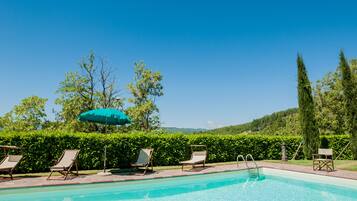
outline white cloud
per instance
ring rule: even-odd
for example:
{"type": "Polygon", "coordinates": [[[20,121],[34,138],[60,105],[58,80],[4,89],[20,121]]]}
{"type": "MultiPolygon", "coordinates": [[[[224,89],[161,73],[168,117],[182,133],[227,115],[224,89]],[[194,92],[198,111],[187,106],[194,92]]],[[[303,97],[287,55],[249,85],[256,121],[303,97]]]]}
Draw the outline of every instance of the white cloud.
{"type": "Polygon", "coordinates": [[[219,128],[224,126],[216,122],[209,120],[207,122],[207,128],[210,129],[214,129],[219,128]]]}

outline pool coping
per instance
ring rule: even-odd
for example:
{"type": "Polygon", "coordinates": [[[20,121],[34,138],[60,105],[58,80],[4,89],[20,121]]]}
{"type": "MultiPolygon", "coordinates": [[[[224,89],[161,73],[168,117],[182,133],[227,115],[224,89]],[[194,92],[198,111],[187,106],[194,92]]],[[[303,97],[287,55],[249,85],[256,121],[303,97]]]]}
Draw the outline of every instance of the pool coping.
{"type": "MultiPolygon", "coordinates": [[[[254,168],[246,168],[244,169],[228,170],[213,172],[201,173],[185,175],[177,175],[161,177],[146,178],[138,179],[115,180],[113,180],[88,182],[84,183],[79,182],[75,182],[64,184],[50,184],[31,186],[24,186],[4,188],[0,187],[0,193],[2,190],[21,189],[33,188],[50,187],[63,186],[67,186],[76,185],[74,186],[81,185],[101,184],[110,183],[120,183],[129,182],[142,181],[153,180],[168,179],[173,178],[186,177],[204,175],[210,174],[225,173],[243,171],[245,171],[254,168]]],[[[261,169],[264,167],[259,167],[257,168],[261,169]]]]}
{"type": "MultiPolygon", "coordinates": [[[[165,170],[160,170],[153,173],[144,176],[140,174],[128,175],[118,175],[114,174],[110,176],[86,175],[85,176],[81,175],[72,179],[64,181],[65,180],[46,180],[46,177],[37,177],[23,178],[15,180],[8,180],[4,181],[0,180],[0,190],[37,187],[43,187],[58,186],[69,185],[92,184],[120,182],[143,180],[157,179],[166,178],[170,178],[194,175],[198,175],[211,174],[223,172],[228,172],[251,169],[233,164],[226,165],[210,166],[208,168],[198,169],[198,171],[194,171],[197,169],[190,169],[190,171],[181,171],[181,169],[165,170]]],[[[336,178],[346,179],[350,180],[357,181],[357,172],[348,171],[342,170],[338,170],[330,173],[322,171],[313,171],[311,167],[294,165],[281,163],[272,163],[260,161],[258,163],[259,168],[265,168],[279,170],[283,170],[293,172],[316,175],[329,177],[336,178]]]]}
{"type": "MultiPolygon", "coordinates": [[[[132,181],[145,180],[156,179],[169,178],[186,176],[197,175],[210,174],[222,172],[226,172],[251,169],[240,166],[238,168],[236,164],[232,165],[226,165],[210,166],[210,164],[206,164],[206,168],[200,171],[193,171],[191,172],[187,170],[183,171],[180,169],[166,170],[162,170],[154,171],[154,174],[148,174],[144,175],[140,174],[130,175],[124,175],[126,176],[118,175],[114,174],[109,176],[85,175],[81,175],[72,179],[67,180],[59,179],[55,180],[51,179],[52,180],[46,180],[47,176],[36,177],[22,178],[18,180],[8,180],[4,182],[16,182],[18,183],[12,186],[8,185],[9,186],[3,186],[0,179],[0,191],[4,189],[14,189],[23,188],[42,187],[59,186],[68,185],[74,185],[87,184],[106,183],[121,182],[132,181]],[[39,179],[43,182],[36,184],[32,183],[25,185],[21,183],[19,184],[19,180],[30,180],[35,179],[39,180],[39,179]],[[98,177],[94,180],[81,181],[81,179],[87,178],[89,177],[98,177]],[[153,175],[156,173],[165,173],[167,172],[176,172],[173,174],[153,175]],[[205,171],[207,167],[208,168],[217,168],[219,169],[211,170],[205,171]],[[220,167],[227,167],[221,170],[220,167]],[[233,165],[235,167],[229,167],[233,165]],[[123,176],[124,178],[119,178],[123,176]],[[126,179],[125,177],[130,177],[126,179]],[[78,180],[80,181],[73,181],[78,180]]],[[[192,170],[198,170],[201,168],[189,169],[192,170]]],[[[62,177],[57,176],[58,179],[62,177]]]]}
{"type": "Polygon", "coordinates": [[[288,178],[296,180],[305,181],[309,182],[316,183],[331,185],[343,187],[347,188],[351,188],[357,190],[357,180],[338,177],[320,175],[294,171],[277,169],[271,168],[262,168],[263,174],[266,176],[274,176],[288,178]]]}
{"type": "Polygon", "coordinates": [[[261,168],[267,168],[279,170],[283,170],[300,173],[323,176],[335,178],[347,179],[352,180],[357,180],[357,171],[350,171],[337,169],[334,171],[329,172],[327,171],[316,171],[312,169],[312,166],[305,166],[288,164],[284,162],[278,163],[272,163],[262,161],[258,163],[263,167],[261,168]]]}

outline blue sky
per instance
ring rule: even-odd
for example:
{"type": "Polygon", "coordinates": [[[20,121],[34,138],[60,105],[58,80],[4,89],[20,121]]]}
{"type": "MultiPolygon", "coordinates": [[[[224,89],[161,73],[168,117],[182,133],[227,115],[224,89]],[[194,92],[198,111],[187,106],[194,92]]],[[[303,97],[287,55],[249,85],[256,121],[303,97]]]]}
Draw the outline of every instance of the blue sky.
{"type": "Polygon", "coordinates": [[[129,97],[126,86],[133,78],[133,62],[142,60],[155,70],[161,71],[164,77],[165,95],[158,101],[161,119],[164,126],[203,128],[209,128],[246,122],[272,112],[297,106],[296,85],[296,56],[299,51],[303,55],[311,80],[315,81],[337,66],[339,49],[343,48],[349,58],[357,58],[357,13],[355,9],[357,4],[352,1],[323,1],[147,1],[0,1],[0,116],[8,111],[23,98],[33,95],[49,98],[47,110],[50,117],[52,108],[57,108],[53,102],[57,96],[55,92],[67,71],[77,71],[80,59],[92,50],[99,56],[105,57],[119,79],[119,86],[124,97],[129,97]]]}

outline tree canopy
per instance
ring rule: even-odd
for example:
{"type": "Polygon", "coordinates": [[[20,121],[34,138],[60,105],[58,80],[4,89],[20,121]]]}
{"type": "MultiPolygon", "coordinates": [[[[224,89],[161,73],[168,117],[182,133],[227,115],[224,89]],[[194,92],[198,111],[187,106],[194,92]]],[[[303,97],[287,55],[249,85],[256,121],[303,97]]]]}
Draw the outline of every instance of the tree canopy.
{"type": "Polygon", "coordinates": [[[132,96],[128,101],[134,105],[127,109],[129,116],[133,119],[132,127],[135,129],[144,130],[149,131],[160,127],[160,122],[158,114],[159,110],[155,102],[157,97],[163,96],[162,76],[160,72],[155,72],[147,68],[145,62],[137,62],[134,66],[134,70],[135,74],[134,81],[127,86],[132,96]]]}
{"type": "Polygon", "coordinates": [[[14,106],[12,110],[0,118],[0,126],[3,130],[16,131],[28,131],[41,129],[45,123],[47,116],[45,112],[45,108],[47,100],[46,98],[41,98],[37,96],[31,96],[21,100],[20,104],[14,106]]]}
{"type": "Polygon", "coordinates": [[[343,94],[344,98],[343,100],[346,118],[345,119],[346,129],[349,134],[351,134],[351,139],[354,157],[356,160],[357,158],[357,91],[354,85],[356,83],[354,79],[351,68],[350,68],[346,58],[345,57],[343,52],[341,51],[340,55],[340,59],[339,68],[341,69],[342,75],[342,82],[343,94]]]}
{"type": "MultiPolygon", "coordinates": [[[[346,124],[347,120],[345,104],[345,99],[342,81],[342,73],[340,65],[335,72],[330,72],[325,75],[321,80],[317,81],[316,86],[314,89],[314,96],[316,107],[316,116],[319,127],[321,133],[328,134],[339,134],[348,133],[348,125],[346,124]]],[[[352,91],[357,91],[357,60],[351,60],[350,64],[351,64],[352,83],[350,87],[352,91]]]]}
{"type": "Polygon", "coordinates": [[[122,109],[123,105],[123,99],[119,97],[116,80],[110,68],[108,68],[104,59],[100,58],[98,59],[92,51],[90,54],[79,63],[79,71],[66,73],[64,81],[60,82],[60,86],[57,92],[59,95],[55,102],[61,106],[61,110],[57,113],[58,122],[60,120],[62,129],[67,129],[75,131],[94,132],[100,130],[100,126],[90,123],[84,123],[77,120],[79,114],[83,112],[97,108],[113,108],[122,109]]]}

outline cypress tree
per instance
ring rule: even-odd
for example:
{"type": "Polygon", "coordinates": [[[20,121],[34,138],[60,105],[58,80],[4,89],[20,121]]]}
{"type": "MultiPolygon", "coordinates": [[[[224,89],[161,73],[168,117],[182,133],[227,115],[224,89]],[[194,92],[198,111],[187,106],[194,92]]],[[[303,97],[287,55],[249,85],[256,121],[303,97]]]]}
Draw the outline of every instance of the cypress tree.
{"type": "Polygon", "coordinates": [[[299,113],[299,117],[304,144],[303,149],[305,157],[306,158],[310,159],[313,154],[317,153],[317,148],[318,150],[320,140],[319,139],[319,132],[316,121],[315,116],[315,111],[312,93],[311,84],[308,78],[305,66],[302,58],[299,54],[297,59],[298,75],[298,95],[299,113]]]}
{"type": "Polygon", "coordinates": [[[347,61],[344,55],[343,51],[341,51],[339,57],[340,57],[339,66],[340,69],[342,74],[342,84],[344,97],[346,117],[346,122],[347,130],[350,134],[351,135],[351,139],[353,154],[354,159],[357,159],[357,100],[357,96],[356,92],[353,86],[353,80],[351,70],[347,61]]]}

